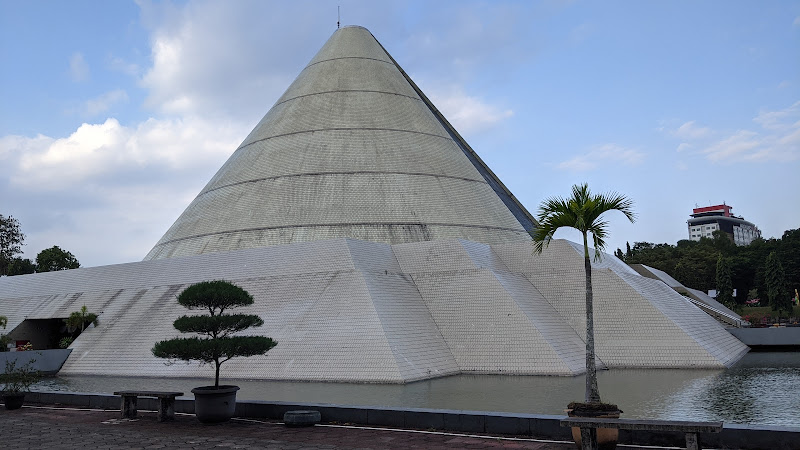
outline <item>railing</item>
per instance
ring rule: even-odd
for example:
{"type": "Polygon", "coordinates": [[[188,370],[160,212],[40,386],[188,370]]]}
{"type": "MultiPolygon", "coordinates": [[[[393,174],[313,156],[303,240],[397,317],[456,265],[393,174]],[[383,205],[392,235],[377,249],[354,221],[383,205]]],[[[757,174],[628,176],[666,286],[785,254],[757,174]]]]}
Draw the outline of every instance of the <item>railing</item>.
{"type": "Polygon", "coordinates": [[[686,297],[690,302],[697,306],[705,312],[720,321],[738,328],[742,328],[746,321],[710,306],[703,302],[690,297],[686,297]]]}

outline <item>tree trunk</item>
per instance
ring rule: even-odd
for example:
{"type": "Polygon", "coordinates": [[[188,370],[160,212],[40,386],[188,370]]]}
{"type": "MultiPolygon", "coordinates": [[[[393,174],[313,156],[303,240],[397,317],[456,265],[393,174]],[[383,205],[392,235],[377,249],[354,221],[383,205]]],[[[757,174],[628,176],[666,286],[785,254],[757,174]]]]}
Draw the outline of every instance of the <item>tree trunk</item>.
{"type": "Polygon", "coordinates": [[[594,332],[593,319],[593,302],[591,262],[588,249],[587,236],[585,232],[583,233],[584,249],[585,253],[584,258],[586,289],[586,380],[585,401],[588,403],[595,402],[599,403],[600,401],[595,360],[594,332]]]}
{"type": "Polygon", "coordinates": [[[219,360],[215,360],[215,387],[219,389],[219,380],[220,368],[221,364],[219,360]]]}

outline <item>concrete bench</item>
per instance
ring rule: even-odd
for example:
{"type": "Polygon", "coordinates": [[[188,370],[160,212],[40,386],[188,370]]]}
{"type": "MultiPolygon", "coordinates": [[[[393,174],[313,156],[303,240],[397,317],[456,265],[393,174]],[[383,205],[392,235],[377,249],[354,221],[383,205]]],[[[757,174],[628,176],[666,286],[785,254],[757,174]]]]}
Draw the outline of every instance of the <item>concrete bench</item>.
{"type": "Polygon", "coordinates": [[[161,422],[174,420],[174,412],[175,398],[184,394],[181,392],[146,391],[117,391],[113,395],[120,395],[122,399],[121,409],[123,418],[134,419],[137,415],[137,401],[138,397],[159,398],[158,415],[158,421],[161,422]]]}
{"type": "Polygon", "coordinates": [[[702,422],[624,419],[570,417],[559,422],[562,427],[579,427],[581,431],[582,446],[583,450],[594,450],[598,449],[597,438],[597,428],[614,428],[628,430],[659,431],[675,431],[685,433],[687,450],[699,450],[700,448],[697,437],[697,433],[721,433],[723,426],[722,422],[702,422]]]}

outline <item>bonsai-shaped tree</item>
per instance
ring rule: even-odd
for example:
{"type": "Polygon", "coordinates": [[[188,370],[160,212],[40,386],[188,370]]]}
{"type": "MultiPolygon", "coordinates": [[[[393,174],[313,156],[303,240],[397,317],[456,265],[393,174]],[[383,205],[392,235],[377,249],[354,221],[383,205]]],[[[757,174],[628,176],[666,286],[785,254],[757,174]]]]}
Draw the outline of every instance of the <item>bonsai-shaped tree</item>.
{"type": "Polygon", "coordinates": [[[179,294],[177,298],[179,303],[186,308],[207,310],[209,315],[182,316],[173,323],[174,327],[182,333],[196,333],[203,337],[176,338],[158,342],[151,351],[156,357],[189,361],[199,361],[205,364],[213,363],[215,367],[215,387],[219,388],[220,365],[234,357],[241,356],[245,357],[264,354],[278,344],[270,338],[262,336],[231,336],[236,332],[263,325],[263,321],[258,315],[232,314],[225,314],[226,309],[250,305],[254,302],[252,296],[245,290],[227,281],[207,281],[192,285],[179,294]]]}
{"type": "Polygon", "coordinates": [[[93,324],[96,326],[99,324],[98,315],[93,313],[88,312],[86,305],[83,305],[79,311],[72,312],[68,318],[64,320],[70,333],[75,332],[79,327],[81,333],[84,331],[87,324],[93,324]]]}
{"type": "Polygon", "coordinates": [[[600,260],[602,251],[605,247],[607,222],[600,218],[606,211],[619,210],[632,222],[636,219],[632,209],[632,200],[616,193],[593,195],[586,184],[572,186],[572,197],[565,199],[558,197],[549,198],[540,205],[538,216],[538,227],[532,234],[535,252],[540,253],[550,242],[558,229],[565,227],[577,229],[583,237],[586,302],[586,378],[585,403],[601,403],[597,380],[595,357],[593,311],[592,274],[587,235],[591,232],[595,251],[595,260],[600,260]]]}

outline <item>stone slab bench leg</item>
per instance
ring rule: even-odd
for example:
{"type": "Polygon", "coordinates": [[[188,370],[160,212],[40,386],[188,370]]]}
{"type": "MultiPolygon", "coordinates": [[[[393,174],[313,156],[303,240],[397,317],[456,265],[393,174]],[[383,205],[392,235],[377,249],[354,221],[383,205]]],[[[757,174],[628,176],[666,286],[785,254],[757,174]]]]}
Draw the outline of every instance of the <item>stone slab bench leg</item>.
{"type": "Polygon", "coordinates": [[[123,418],[134,419],[137,417],[137,396],[127,396],[123,395],[122,398],[122,406],[121,404],[122,416],[123,418]]]}
{"type": "Polygon", "coordinates": [[[174,412],[175,398],[159,398],[159,402],[158,415],[157,417],[159,422],[172,421],[174,420],[174,412]]]}
{"type": "Polygon", "coordinates": [[[582,450],[598,450],[597,433],[597,428],[581,428],[582,450]]]}
{"type": "Polygon", "coordinates": [[[687,432],[685,436],[686,436],[686,446],[687,450],[699,450],[700,448],[698,442],[698,438],[697,433],[689,432],[687,432]]]}

